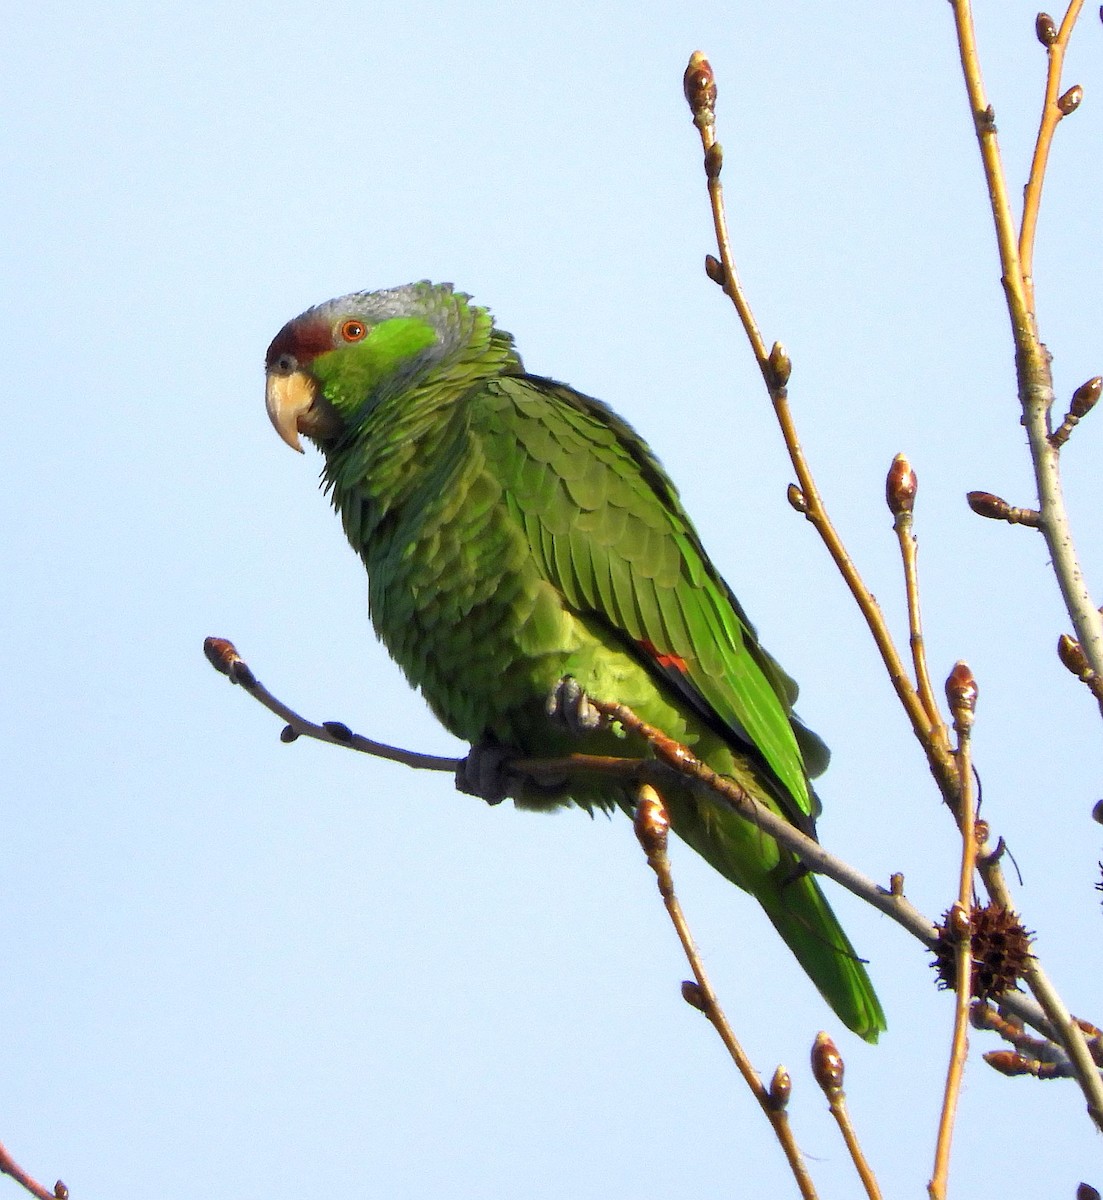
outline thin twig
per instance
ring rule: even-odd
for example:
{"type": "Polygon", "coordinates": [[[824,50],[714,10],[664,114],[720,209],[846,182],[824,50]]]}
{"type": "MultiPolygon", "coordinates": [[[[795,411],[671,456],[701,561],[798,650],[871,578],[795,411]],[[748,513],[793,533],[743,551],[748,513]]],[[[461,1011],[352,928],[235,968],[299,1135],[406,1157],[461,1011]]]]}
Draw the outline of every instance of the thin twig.
{"type": "Polygon", "coordinates": [[[946,687],[957,737],[956,758],[958,765],[961,801],[959,814],[962,848],[957,902],[951,911],[950,925],[957,938],[955,1008],[953,1032],[943,1103],[937,1135],[934,1168],[928,1191],[932,1200],[944,1200],[947,1189],[951,1145],[967,1052],[973,976],[970,915],[973,907],[974,879],[977,855],[975,782],[971,754],[971,734],[977,691],[975,680],[965,663],[959,662],[951,673],[946,687]]]}
{"type": "Polygon", "coordinates": [[[426,755],[381,743],[354,733],[344,723],[332,721],[316,725],[287,706],[262,685],[240,655],[232,642],[221,637],[207,637],[204,642],[204,652],[212,666],[242,688],[261,704],[287,723],[281,739],[288,743],[301,736],[354,750],[418,769],[455,772],[459,763],[457,759],[426,755]]]}
{"type": "MultiPolygon", "coordinates": [[[[1040,528],[1046,540],[1056,578],[1078,638],[1095,673],[1103,678],[1103,620],[1091,597],[1078,558],[1061,487],[1058,450],[1050,440],[1050,414],[1054,398],[1048,353],[1038,338],[1032,280],[1028,285],[1020,252],[1001,161],[993,111],[986,96],[981,73],[969,0],[951,0],[965,82],[974,120],[997,236],[1003,284],[1015,346],[1019,393],[1039,495],[1040,528]]],[[[1035,222],[1052,129],[1045,111],[1028,188],[1021,243],[1032,260],[1035,222]]],[[[1059,88],[1059,71],[1067,42],[1080,10],[1080,2],[1072,0],[1057,36],[1063,47],[1055,56],[1051,52],[1047,77],[1047,104],[1051,89],[1059,88]]]]}
{"type": "Polygon", "coordinates": [[[1061,77],[1065,54],[1072,31],[1081,11],[1083,0],[1071,0],[1060,28],[1050,35],[1052,23],[1045,25],[1039,20],[1039,37],[1044,36],[1048,59],[1046,84],[1040,124],[1027,183],[1024,190],[1024,203],[1018,248],[1027,305],[1031,313],[1035,312],[1033,281],[1033,254],[1043,186],[1050,150],[1057,125],[1067,113],[1059,103],[1061,96],[1061,77]]]}
{"type": "Polygon", "coordinates": [[[829,1111],[836,1121],[869,1200],[882,1200],[879,1185],[862,1148],[849,1113],[843,1084],[845,1064],[833,1040],[824,1032],[820,1032],[814,1042],[811,1058],[813,1074],[828,1102],[829,1111]]]}
{"type": "MultiPolygon", "coordinates": [[[[706,259],[707,274],[731,296],[771,396],[779,425],[800,485],[790,490],[790,500],[813,523],[855,598],[878,647],[892,683],[925,752],[939,788],[955,816],[960,811],[958,774],[949,745],[940,735],[945,726],[929,727],[925,705],[908,677],[879,607],[828,519],[795,430],[786,390],[792,364],[778,342],[768,355],[734,268],[719,175],[724,160],[715,136],[716,83],[706,56],[695,52],[685,74],[684,87],[705,151],[705,167],[720,259],[706,259]]],[[[1033,335],[1033,322],[1026,304],[1016,238],[996,137],[994,113],[983,92],[968,0],[951,0],[965,78],[991,201],[1003,269],[1002,279],[1015,338],[1024,416],[1033,449],[1040,439],[1050,451],[1048,460],[1035,453],[1042,510],[1041,522],[1065,599],[1077,629],[1093,639],[1089,655],[1095,675],[1103,682],[1103,619],[1090,600],[1076,557],[1060,493],[1055,450],[1048,442],[1048,413],[1052,398],[1047,355],[1033,335]]],[[[1078,1079],[1095,1120],[1103,1090],[1098,1072],[1080,1073],[1078,1079]]],[[[1077,1028],[1055,1021],[1051,1029],[1063,1044],[1066,1035],[1080,1039],[1080,1047],[1069,1055],[1080,1064],[1090,1057],[1077,1028]]],[[[996,879],[1008,891],[995,858],[981,874],[992,898],[996,879]]],[[[1038,1023],[1037,1009],[1033,1009],[1028,1021],[1038,1023]]],[[[1009,1001],[1020,1009],[1022,997],[1009,1001]]]]}
{"type": "MultiPolygon", "coordinates": [[[[1004,289],[1015,346],[1019,394],[1039,496],[1039,526],[1047,542],[1054,573],[1082,649],[1095,677],[1103,680],[1103,619],[1089,592],[1080,565],[1061,488],[1058,449],[1051,442],[1050,415],[1054,397],[1048,352],[1037,336],[1032,287],[1027,287],[1008,197],[992,109],[987,100],[982,79],[969,0],[951,0],[964,79],[978,139],[998,243],[1004,289]]],[[[1077,1070],[1077,1079],[1087,1101],[1089,1114],[1099,1129],[1103,1129],[1103,1081],[1091,1058],[1085,1039],[1035,959],[1035,965],[1024,977],[1077,1070]]],[[[989,870],[981,859],[981,874],[990,896],[1010,909],[1010,895],[996,863],[989,870]]],[[[1028,205],[1037,210],[1048,145],[1035,159],[1028,205]]],[[[1058,36],[1067,41],[1079,12],[1078,0],[1072,0],[1058,36]]],[[[1035,218],[1031,216],[1031,227],[1023,230],[1023,247],[1032,256],[1035,218]]],[[[1051,56],[1047,94],[1062,59],[1051,56]]],[[[1038,138],[1052,136],[1044,120],[1038,138]]],[[[1103,695],[1096,693],[1102,712],[1103,695]]]]}
{"type": "Polygon", "coordinates": [[[59,1179],[51,1191],[35,1180],[16,1163],[4,1145],[0,1142],[0,1174],[6,1175],[13,1179],[38,1200],[68,1200],[69,1192],[65,1184],[59,1179]]]}
{"type": "Polygon", "coordinates": [[[647,856],[647,861],[656,874],[659,891],[696,981],[696,990],[685,994],[688,1001],[705,1014],[721,1039],[736,1066],[769,1121],[782,1148],[804,1200],[816,1200],[817,1194],[792,1131],[786,1106],[775,1102],[740,1044],[714,992],[695,945],[674,887],[667,850],[669,818],[658,792],[648,784],[641,784],[636,793],[635,831],[647,856]]]}
{"type": "Polygon", "coordinates": [[[911,651],[918,694],[932,729],[939,729],[938,740],[945,743],[947,736],[929,675],[921,617],[917,541],[913,529],[913,512],[917,489],[917,477],[904,454],[898,454],[891,465],[886,482],[886,498],[894,519],[894,529],[897,535],[903,567],[911,651]]]}
{"type": "MultiPolygon", "coordinates": [[[[561,780],[565,775],[596,775],[621,779],[627,787],[650,780],[662,788],[674,776],[727,802],[733,809],[794,853],[810,871],[827,876],[895,921],[930,949],[938,935],[934,923],[911,904],[897,885],[881,886],[757,801],[728,777],[717,775],[686,748],[642,720],[624,705],[590,700],[608,720],[616,721],[647,743],[655,758],[597,756],[580,754],[554,758],[521,758],[509,760],[509,771],[541,781],[561,780]]],[[[301,735],[346,749],[379,756],[417,768],[455,774],[462,760],[399,750],[353,733],[334,721],[321,726],[305,720],[256,682],[254,674],[227,639],[208,637],[204,649],[215,668],[235,681],[223,661],[241,664],[231,669],[245,681],[240,684],[245,692],[284,720],[294,716],[301,735]],[[341,728],[348,736],[334,736],[332,729],[341,728]]],[[[1052,1032],[1042,1008],[1025,995],[1014,994],[1000,1000],[1002,1005],[1047,1037],[1052,1032]]]]}
{"type": "Polygon", "coordinates": [[[685,91],[705,153],[705,167],[719,257],[708,273],[720,283],[735,307],[767,387],[798,482],[800,509],[813,525],[843,577],[869,627],[893,685],[944,794],[952,795],[957,777],[948,742],[940,734],[941,722],[932,726],[925,707],[908,674],[877,601],[862,578],[829,517],[801,445],[789,405],[787,387],[791,364],[779,342],[768,352],[738,277],[727,224],[720,173],[724,159],[715,132],[716,87],[712,67],[700,51],[692,55],[684,79],[685,91]]]}
{"type": "MultiPolygon", "coordinates": [[[[1049,1027],[1041,1030],[1058,1043],[1068,1056],[1075,1070],[1077,1081],[1087,1101],[1089,1115],[1099,1129],[1103,1132],[1103,1078],[1095,1062],[1081,1023],[1072,1016],[1037,959],[1032,956],[1022,978],[1044,1012],[1049,1027]]],[[[986,889],[993,900],[1010,910],[1014,907],[1007,883],[998,865],[981,856],[977,863],[986,889]]]]}
{"type": "Polygon", "coordinates": [[[1025,331],[1032,323],[1023,283],[1015,225],[1009,200],[996,132],[995,113],[987,99],[981,74],[970,0],[950,0],[954,17],[960,58],[976,134],[979,145],[997,237],[1003,274],[1002,281],[1007,298],[1017,347],[1019,343],[1019,330],[1025,331]]]}

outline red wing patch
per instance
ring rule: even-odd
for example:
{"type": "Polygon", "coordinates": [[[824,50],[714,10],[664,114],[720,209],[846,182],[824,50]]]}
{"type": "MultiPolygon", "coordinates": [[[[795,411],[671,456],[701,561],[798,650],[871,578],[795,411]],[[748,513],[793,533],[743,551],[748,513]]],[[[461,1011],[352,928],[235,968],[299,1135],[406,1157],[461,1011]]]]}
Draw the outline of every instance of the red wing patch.
{"type": "Polygon", "coordinates": [[[663,669],[674,669],[683,674],[688,674],[688,668],[684,659],[677,655],[662,653],[649,641],[645,639],[637,642],[637,645],[663,669]]]}

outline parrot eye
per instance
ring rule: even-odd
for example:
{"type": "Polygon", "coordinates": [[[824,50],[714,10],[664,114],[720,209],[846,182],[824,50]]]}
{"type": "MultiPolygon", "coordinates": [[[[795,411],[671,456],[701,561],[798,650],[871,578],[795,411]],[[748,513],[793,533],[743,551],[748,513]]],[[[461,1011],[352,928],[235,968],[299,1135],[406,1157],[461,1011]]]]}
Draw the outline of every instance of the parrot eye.
{"type": "Polygon", "coordinates": [[[356,342],[362,340],[366,335],[368,331],[366,326],[360,321],[355,319],[350,319],[343,322],[340,328],[340,333],[343,339],[347,342],[356,342]]]}

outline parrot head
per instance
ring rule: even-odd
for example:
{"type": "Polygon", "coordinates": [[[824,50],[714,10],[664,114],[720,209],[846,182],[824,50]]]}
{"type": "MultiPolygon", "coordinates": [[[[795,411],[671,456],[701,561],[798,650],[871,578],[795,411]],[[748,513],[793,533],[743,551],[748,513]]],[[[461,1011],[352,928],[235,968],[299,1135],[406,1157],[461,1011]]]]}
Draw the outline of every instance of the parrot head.
{"type": "Polygon", "coordinates": [[[473,358],[487,355],[507,369],[520,370],[520,362],[512,348],[512,337],[495,329],[488,311],[469,303],[469,296],[454,291],[451,284],[435,285],[425,281],[383,291],[354,293],[317,305],[287,323],[270,343],[266,358],[266,407],[272,423],[286,444],[302,453],[301,433],[325,447],[357,428],[382,399],[410,388],[431,375],[461,373],[473,358]]]}

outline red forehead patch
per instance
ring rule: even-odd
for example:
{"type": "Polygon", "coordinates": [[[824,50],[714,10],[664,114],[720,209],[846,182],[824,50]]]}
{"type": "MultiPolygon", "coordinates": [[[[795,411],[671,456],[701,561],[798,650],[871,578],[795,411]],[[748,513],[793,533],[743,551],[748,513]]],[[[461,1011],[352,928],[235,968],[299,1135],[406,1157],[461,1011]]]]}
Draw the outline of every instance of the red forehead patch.
{"type": "Polygon", "coordinates": [[[332,349],[334,345],[333,331],[329,321],[317,314],[308,313],[294,319],[286,324],[271,342],[266,355],[266,367],[270,367],[284,354],[291,354],[300,366],[308,365],[317,355],[332,349]]]}

